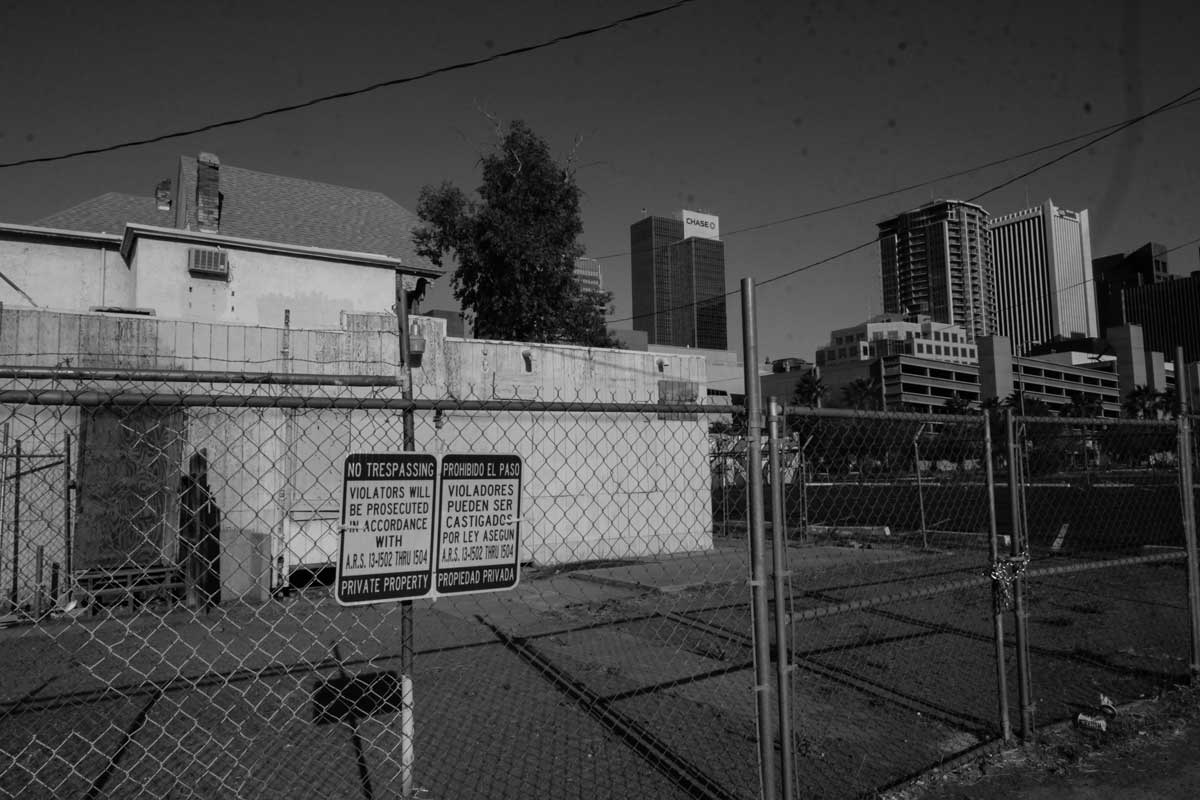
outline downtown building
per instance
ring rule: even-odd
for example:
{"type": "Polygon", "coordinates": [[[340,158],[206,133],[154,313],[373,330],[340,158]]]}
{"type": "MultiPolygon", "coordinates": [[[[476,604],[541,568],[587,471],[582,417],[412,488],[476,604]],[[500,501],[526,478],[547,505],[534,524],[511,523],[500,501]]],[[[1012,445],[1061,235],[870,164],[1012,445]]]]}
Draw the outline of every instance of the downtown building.
{"type": "Polygon", "coordinates": [[[646,334],[648,344],[725,351],[728,343],[725,303],[725,271],[724,244],[719,238],[719,222],[716,216],[684,210],[678,217],[648,216],[630,227],[633,316],[633,328],[646,334]]]}
{"type": "Polygon", "coordinates": [[[993,218],[990,224],[995,270],[999,333],[1008,338],[1015,354],[1022,354],[1031,348],[1054,340],[1096,337],[1099,333],[1095,296],[1092,285],[1092,263],[1088,214],[1086,210],[1077,212],[1059,208],[1048,200],[1040,205],[993,218]]]}
{"type": "Polygon", "coordinates": [[[1177,348],[1182,348],[1185,362],[1200,362],[1200,271],[1195,271],[1189,276],[1124,289],[1120,292],[1121,302],[1121,323],[1142,326],[1147,347],[1163,353],[1169,359],[1173,359],[1177,348]]]}
{"type": "Polygon", "coordinates": [[[578,257],[575,261],[573,273],[581,289],[585,291],[596,292],[603,291],[602,275],[598,258],[578,257]]]}
{"type": "Polygon", "coordinates": [[[1169,271],[1168,250],[1161,244],[1149,242],[1127,254],[1116,254],[1096,259],[1093,263],[1096,286],[1095,294],[1101,331],[1131,324],[1141,326],[1147,348],[1163,353],[1168,360],[1173,360],[1177,347],[1183,347],[1185,362],[1200,362],[1200,271],[1193,271],[1189,277],[1176,276],[1169,271]]]}
{"type": "Polygon", "coordinates": [[[928,315],[933,321],[963,327],[970,342],[998,332],[995,269],[987,210],[975,204],[952,200],[938,200],[878,223],[884,312],[906,315],[928,315]]]}
{"type": "Polygon", "coordinates": [[[1092,264],[1095,283],[1095,295],[1098,314],[1098,323],[1101,334],[1109,327],[1121,325],[1124,321],[1123,291],[1173,280],[1174,276],[1169,272],[1167,248],[1163,245],[1155,242],[1148,242],[1132,252],[1114,254],[1094,259],[1092,264]]]}

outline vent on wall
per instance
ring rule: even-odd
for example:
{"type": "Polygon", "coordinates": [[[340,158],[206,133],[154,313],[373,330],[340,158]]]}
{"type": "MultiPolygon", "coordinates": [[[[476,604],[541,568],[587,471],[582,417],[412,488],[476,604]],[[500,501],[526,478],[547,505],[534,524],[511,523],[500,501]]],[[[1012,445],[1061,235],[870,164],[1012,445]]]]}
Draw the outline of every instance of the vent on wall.
{"type": "Polygon", "coordinates": [[[228,255],[226,251],[202,248],[188,248],[188,269],[191,274],[196,276],[226,279],[228,275],[228,255]]]}

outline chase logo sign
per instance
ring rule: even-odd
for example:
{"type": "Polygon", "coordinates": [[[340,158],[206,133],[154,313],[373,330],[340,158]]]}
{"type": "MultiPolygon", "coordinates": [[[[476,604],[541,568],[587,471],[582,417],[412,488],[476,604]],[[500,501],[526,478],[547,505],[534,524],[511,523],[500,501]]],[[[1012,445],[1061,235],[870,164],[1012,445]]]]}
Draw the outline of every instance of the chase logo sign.
{"type": "Polygon", "coordinates": [[[719,239],[719,220],[717,216],[687,210],[683,210],[681,216],[683,223],[683,234],[684,238],[696,237],[712,239],[719,239]]]}

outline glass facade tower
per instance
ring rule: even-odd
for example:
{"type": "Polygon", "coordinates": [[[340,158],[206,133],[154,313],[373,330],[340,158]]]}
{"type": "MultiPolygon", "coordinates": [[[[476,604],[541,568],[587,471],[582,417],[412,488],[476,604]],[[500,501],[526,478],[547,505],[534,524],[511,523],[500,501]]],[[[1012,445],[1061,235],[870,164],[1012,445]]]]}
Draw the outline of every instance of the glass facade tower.
{"type": "Polygon", "coordinates": [[[649,344],[721,350],[727,349],[728,342],[725,297],[724,244],[718,239],[705,236],[685,236],[684,218],[649,216],[635,223],[630,227],[633,313],[633,329],[646,332],[649,344]]]}

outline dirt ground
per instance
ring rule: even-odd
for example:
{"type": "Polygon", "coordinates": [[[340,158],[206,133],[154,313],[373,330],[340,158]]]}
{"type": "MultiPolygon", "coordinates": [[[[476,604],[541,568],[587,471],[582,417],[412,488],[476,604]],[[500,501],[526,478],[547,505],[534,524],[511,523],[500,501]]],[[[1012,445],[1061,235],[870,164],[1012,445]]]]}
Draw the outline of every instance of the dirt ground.
{"type": "MultiPolygon", "coordinates": [[[[531,571],[513,591],[414,604],[415,777],[433,798],[565,797],[752,798],[758,795],[754,670],[745,543],[731,542],[710,552],[639,562],[591,563],[584,568],[531,571]]],[[[1034,696],[1040,725],[1068,718],[1103,689],[1121,706],[1111,734],[1103,738],[1070,728],[1046,732],[1040,747],[991,757],[960,773],[960,784],[928,777],[927,769],[994,739],[998,732],[992,597],[979,550],[929,551],[905,546],[792,548],[791,700],[800,797],[860,797],[921,774],[905,791],[971,791],[999,773],[1001,794],[896,794],[896,799],[1011,796],[1013,781],[1028,774],[1066,775],[1093,754],[1165,735],[1196,701],[1160,691],[1186,677],[1186,618],[1179,565],[1136,565],[1042,576],[1031,582],[1029,597],[1034,696]]],[[[382,714],[347,725],[315,724],[316,688],[336,675],[400,670],[400,613],[394,604],[346,610],[316,590],[259,607],[222,607],[208,617],[171,607],[54,619],[45,625],[0,630],[0,797],[394,797],[403,753],[395,715],[382,714]]],[[[1016,688],[1012,635],[1004,631],[1009,693],[1016,688]]]]}
{"type": "Polygon", "coordinates": [[[907,786],[884,795],[885,800],[1047,800],[1055,799],[1080,800],[1119,797],[1134,800],[1181,800],[1195,797],[1200,789],[1200,690],[1192,688],[1173,691],[1155,700],[1143,701],[1121,708],[1105,733],[1069,725],[1058,726],[1042,733],[1034,744],[990,755],[952,770],[930,773],[907,786]]]}

